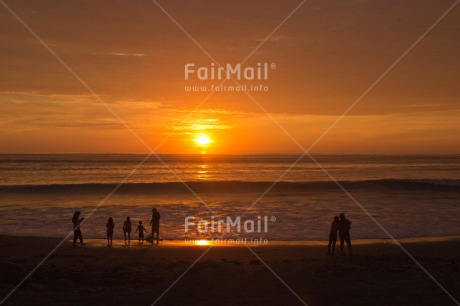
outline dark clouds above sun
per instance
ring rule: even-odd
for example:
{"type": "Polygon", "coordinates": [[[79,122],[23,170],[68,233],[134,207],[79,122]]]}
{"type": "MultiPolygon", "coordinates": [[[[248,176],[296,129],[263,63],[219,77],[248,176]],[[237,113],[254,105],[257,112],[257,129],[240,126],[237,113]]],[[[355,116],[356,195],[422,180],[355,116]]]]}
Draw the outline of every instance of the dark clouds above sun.
{"type": "MultiPolygon", "coordinates": [[[[163,147],[165,152],[194,152],[185,148],[197,126],[213,132],[217,143],[222,139],[217,153],[294,152],[298,150],[246,95],[239,93],[216,93],[201,106],[202,112],[194,112],[187,122],[181,122],[207,94],[184,92],[184,65],[191,62],[208,67],[212,60],[151,1],[6,1],[9,5],[87,84],[153,147],[172,130],[177,132],[163,147]],[[272,131],[273,139],[266,139],[266,130],[272,131]],[[243,139],[235,140],[243,132],[243,139]]],[[[305,146],[309,145],[445,12],[454,1],[341,1],[308,1],[246,62],[250,66],[259,62],[276,63],[276,70],[270,71],[269,92],[253,93],[254,98],[305,146]]],[[[432,152],[434,142],[437,152],[458,154],[460,147],[457,119],[460,113],[459,56],[460,7],[456,7],[407,55],[317,147],[317,151],[338,153],[347,152],[432,152]]],[[[1,47],[0,52],[0,90],[2,142],[1,152],[125,151],[130,152],[143,150],[115,119],[4,7],[0,6],[1,47]],[[67,141],[66,134],[72,136],[73,141],[67,141]],[[30,142],[31,137],[44,140],[30,142]]],[[[220,64],[241,62],[301,1],[259,1],[163,1],[159,2],[220,64]]]]}

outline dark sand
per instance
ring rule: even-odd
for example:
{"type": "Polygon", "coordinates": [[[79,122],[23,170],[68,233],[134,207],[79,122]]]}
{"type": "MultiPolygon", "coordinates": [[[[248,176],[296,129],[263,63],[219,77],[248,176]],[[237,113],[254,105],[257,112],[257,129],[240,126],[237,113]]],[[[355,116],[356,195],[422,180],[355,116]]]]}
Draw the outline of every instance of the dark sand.
{"type": "MultiPolygon", "coordinates": [[[[209,246],[187,246],[168,243],[158,246],[138,246],[134,241],[130,248],[119,246],[108,248],[103,241],[89,241],[87,248],[72,248],[71,243],[66,243],[50,258],[6,301],[5,305],[150,305],[160,297],[168,287],[174,283],[209,246]]],[[[354,246],[355,256],[327,256],[325,246],[317,243],[285,245],[251,246],[255,252],[309,305],[457,305],[397,246],[383,241],[371,241],[354,246]]],[[[297,297],[244,246],[213,246],[205,256],[159,300],[158,305],[301,305],[297,297]]],[[[23,277],[37,265],[61,240],[54,238],[15,237],[0,236],[1,298],[7,295],[23,277]]],[[[451,239],[429,240],[406,240],[403,245],[456,299],[460,300],[460,239],[456,237],[451,239]]]]}

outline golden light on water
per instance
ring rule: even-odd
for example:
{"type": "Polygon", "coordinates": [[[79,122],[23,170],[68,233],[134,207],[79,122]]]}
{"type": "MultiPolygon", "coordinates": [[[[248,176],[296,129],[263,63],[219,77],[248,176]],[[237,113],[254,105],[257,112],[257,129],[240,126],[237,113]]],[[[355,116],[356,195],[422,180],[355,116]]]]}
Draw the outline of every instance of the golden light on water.
{"type": "MultiPolygon", "coordinates": [[[[198,170],[197,170],[195,175],[196,179],[201,180],[209,179],[210,177],[210,175],[208,173],[208,166],[205,164],[200,164],[202,165],[198,165],[198,170]]],[[[205,154],[205,152],[203,153],[202,151],[202,154],[205,154]]]]}
{"type": "Polygon", "coordinates": [[[195,243],[197,245],[203,246],[210,245],[211,243],[211,241],[204,239],[199,239],[201,240],[196,240],[195,243]]]}

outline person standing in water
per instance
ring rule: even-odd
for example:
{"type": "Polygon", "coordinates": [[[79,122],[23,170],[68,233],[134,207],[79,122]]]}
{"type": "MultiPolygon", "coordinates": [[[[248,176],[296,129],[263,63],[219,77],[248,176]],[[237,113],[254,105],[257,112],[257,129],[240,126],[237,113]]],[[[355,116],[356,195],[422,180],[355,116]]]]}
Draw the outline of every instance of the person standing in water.
{"type": "Polygon", "coordinates": [[[340,223],[339,222],[339,217],[337,216],[335,216],[333,221],[331,224],[331,226],[329,236],[329,241],[327,255],[331,255],[330,254],[334,255],[335,248],[337,239],[337,231],[338,233],[340,223]],[[331,244],[332,246],[332,253],[331,250],[331,244]]]}
{"type": "Polygon", "coordinates": [[[340,216],[339,225],[339,232],[340,244],[341,254],[344,255],[344,242],[346,242],[348,247],[350,256],[352,256],[352,250],[350,234],[351,225],[351,221],[345,218],[344,212],[339,215],[340,216]]]}
{"type": "Polygon", "coordinates": [[[146,232],[146,230],[144,226],[142,225],[142,221],[139,221],[139,224],[136,230],[136,234],[138,231],[139,235],[138,233],[139,244],[143,243],[144,241],[144,232],[146,232]]]}
{"type": "Polygon", "coordinates": [[[156,240],[158,245],[159,243],[159,235],[160,217],[160,213],[155,209],[157,208],[153,208],[152,211],[152,218],[150,222],[150,224],[152,227],[152,245],[154,241],[154,235],[156,231],[157,236],[156,240]]]}
{"type": "Polygon", "coordinates": [[[111,246],[113,243],[112,239],[113,241],[114,224],[113,219],[114,218],[110,217],[106,225],[107,229],[107,238],[108,246],[111,246]]]}
{"type": "Polygon", "coordinates": [[[73,246],[76,247],[76,243],[78,238],[82,247],[84,245],[83,240],[82,234],[80,229],[80,225],[84,219],[85,218],[80,218],[81,211],[76,211],[75,212],[72,218],[73,228],[74,233],[73,246]]]}
{"type": "Polygon", "coordinates": [[[129,215],[124,222],[123,226],[123,230],[125,241],[125,242],[128,241],[128,245],[130,242],[130,234],[132,229],[131,228],[131,223],[129,215]]]}

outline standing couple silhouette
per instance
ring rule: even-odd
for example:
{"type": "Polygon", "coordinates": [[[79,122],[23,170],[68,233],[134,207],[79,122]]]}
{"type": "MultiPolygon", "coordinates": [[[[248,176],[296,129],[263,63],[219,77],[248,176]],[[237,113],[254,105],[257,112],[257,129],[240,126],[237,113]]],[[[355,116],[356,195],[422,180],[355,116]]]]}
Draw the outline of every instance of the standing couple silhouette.
{"type": "Polygon", "coordinates": [[[328,250],[327,255],[334,255],[335,247],[337,239],[337,232],[340,239],[340,246],[341,254],[344,255],[344,243],[346,242],[348,247],[350,256],[352,256],[352,248],[350,234],[351,225],[351,221],[345,218],[344,212],[339,215],[340,216],[335,216],[330,228],[329,239],[328,250]],[[332,245],[332,250],[331,248],[332,245]]]}

